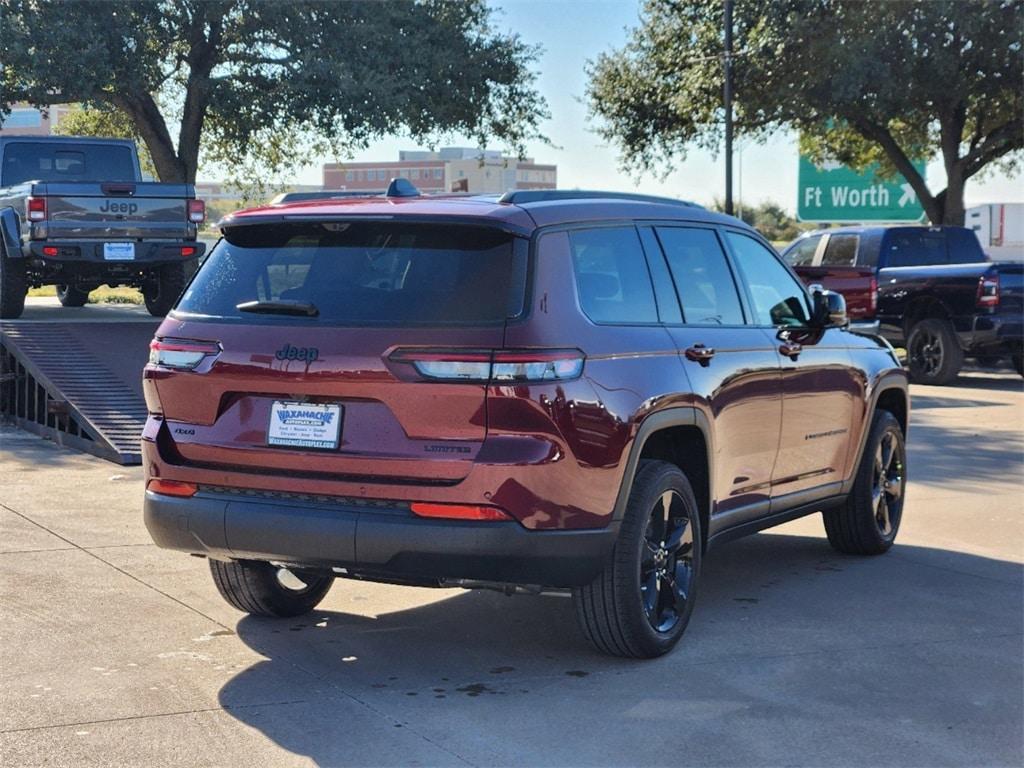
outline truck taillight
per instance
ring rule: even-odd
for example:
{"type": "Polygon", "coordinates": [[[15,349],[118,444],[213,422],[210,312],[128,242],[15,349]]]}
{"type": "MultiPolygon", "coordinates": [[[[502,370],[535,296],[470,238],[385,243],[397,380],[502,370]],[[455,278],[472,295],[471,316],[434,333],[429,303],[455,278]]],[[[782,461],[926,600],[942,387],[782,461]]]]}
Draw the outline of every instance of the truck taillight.
{"type": "Polygon", "coordinates": [[[27,197],[27,216],[30,221],[41,221],[46,219],[46,199],[41,197],[27,197]]]}
{"type": "Polygon", "coordinates": [[[149,364],[156,366],[178,370],[194,370],[208,356],[217,355],[221,350],[219,344],[211,342],[172,338],[153,339],[150,345],[149,364]]]}
{"type": "Polygon", "coordinates": [[[389,357],[392,362],[411,364],[421,376],[428,379],[453,381],[502,383],[509,382],[534,382],[571,379],[581,376],[585,357],[579,350],[444,350],[404,348],[395,350],[389,357]]]}
{"type": "Polygon", "coordinates": [[[202,223],[205,219],[206,215],[205,208],[205,203],[203,200],[196,199],[188,201],[188,215],[189,221],[196,223],[202,223]]]}
{"type": "Polygon", "coordinates": [[[987,308],[998,307],[1000,300],[1000,285],[998,273],[982,275],[979,279],[976,297],[976,305],[980,308],[987,308]]]}
{"type": "Polygon", "coordinates": [[[869,300],[870,316],[873,317],[877,313],[878,303],[878,281],[876,276],[872,276],[870,279],[869,290],[869,300]]]}

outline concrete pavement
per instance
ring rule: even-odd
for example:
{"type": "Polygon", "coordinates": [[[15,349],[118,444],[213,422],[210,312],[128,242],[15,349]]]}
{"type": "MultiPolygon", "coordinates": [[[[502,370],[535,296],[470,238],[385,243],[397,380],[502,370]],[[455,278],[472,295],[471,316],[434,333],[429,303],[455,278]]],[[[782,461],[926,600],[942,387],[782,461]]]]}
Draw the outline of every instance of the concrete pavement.
{"type": "Polygon", "coordinates": [[[275,622],[244,617],[219,599],[203,560],[157,550],[140,520],[141,472],[64,450],[14,430],[0,428],[0,766],[607,765],[1021,765],[1024,760],[1024,681],[1022,677],[1024,525],[1024,396],[1018,376],[964,375],[954,388],[915,387],[910,440],[908,500],[898,546],[882,558],[841,557],[828,547],[818,516],[722,547],[707,560],[699,604],[682,645],[666,658],[642,663],[604,658],[590,651],[575,628],[569,600],[338,582],[319,610],[305,618],[275,622]]]}

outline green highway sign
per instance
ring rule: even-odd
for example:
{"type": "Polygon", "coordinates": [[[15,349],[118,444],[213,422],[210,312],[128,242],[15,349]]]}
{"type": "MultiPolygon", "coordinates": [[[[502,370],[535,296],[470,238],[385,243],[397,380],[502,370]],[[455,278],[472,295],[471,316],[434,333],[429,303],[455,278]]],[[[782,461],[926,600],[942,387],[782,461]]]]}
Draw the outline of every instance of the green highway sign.
{"type": "MultiPolygon", "coordinates": [[[[799,159],[797,216],[799,220],[809,222],[875,222],[920,221],[925,214],[913,189],[902,177],[889,181],[876,179],[876,165],[859,173],[835,162],[828,161],[821,166],[816,165],[802,154],[799,159]]],[[[916,168],[923,176],[925,169],[925,162],[914,162],[916,168]]]]}

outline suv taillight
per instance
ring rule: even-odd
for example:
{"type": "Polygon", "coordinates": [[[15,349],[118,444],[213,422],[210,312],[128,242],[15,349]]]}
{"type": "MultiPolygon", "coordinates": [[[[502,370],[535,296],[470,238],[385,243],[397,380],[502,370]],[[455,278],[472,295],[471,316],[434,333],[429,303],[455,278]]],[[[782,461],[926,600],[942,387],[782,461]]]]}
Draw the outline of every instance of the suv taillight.
{"type": "Polygon", "coordinates": [[[998,306],[1000,301],[1000,284],[998,274],[990,274],[988,275],[982,275],[979,279],[976,298],[976,305],[980,308],[993,308],[998,306]]]}
{"type": "Polygon", "coordinates": [[[203,200],[196,199],[188,201],[188,217],[190,222],[197,223],[202,223],[205,219],[206,215],[205,208],[205,203],[203,200]]]}
{"type": "Polygon", "coordinates": [[[161,367],[178,370],[194,370],[207,356],[216,355],[221,351],[219,344],[211,342],[172,338],[153,339],[150,345],[149,364],[161,367]]]}
{"type": "Polygon", "coordinates": [[[394,351],[389,357],[392,362],[411,364],[421,376],[428,379],[473,382],[535,382],[578,378],[582,372],[585,356],[578,350],[446,350],[403,348],[394,351]]]}
{"type": "Polygon", "coordinates": [[[39,197],[27,197],[27,216],[30,221],[41,221],[46,219],[46,199],[39,197]]]}
{"type": "Polygon", "coordinates": [[[870,313],[870,317],[874,317],[877,311],[878,305],[878,282],[877,277],[873,275],[870,279],[869,291],[870,295],[869,303],[870,313]]]}

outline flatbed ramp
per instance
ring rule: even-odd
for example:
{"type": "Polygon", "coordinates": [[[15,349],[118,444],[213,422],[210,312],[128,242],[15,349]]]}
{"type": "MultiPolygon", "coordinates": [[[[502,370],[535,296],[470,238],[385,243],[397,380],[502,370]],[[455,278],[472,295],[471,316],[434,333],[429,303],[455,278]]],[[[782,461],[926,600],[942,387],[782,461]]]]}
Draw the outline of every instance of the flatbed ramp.
{"type": "Polygon", "coordinates": [[[87,307],[53,312],[26,311],[24,319],[0,321],[0,417],[69,448],[81,450],[126,466],[141,463],[139,441],[147,413],[141,387],[141,374],[148,355],[148,345],[159,323],[142,310],[87,307]]]}

